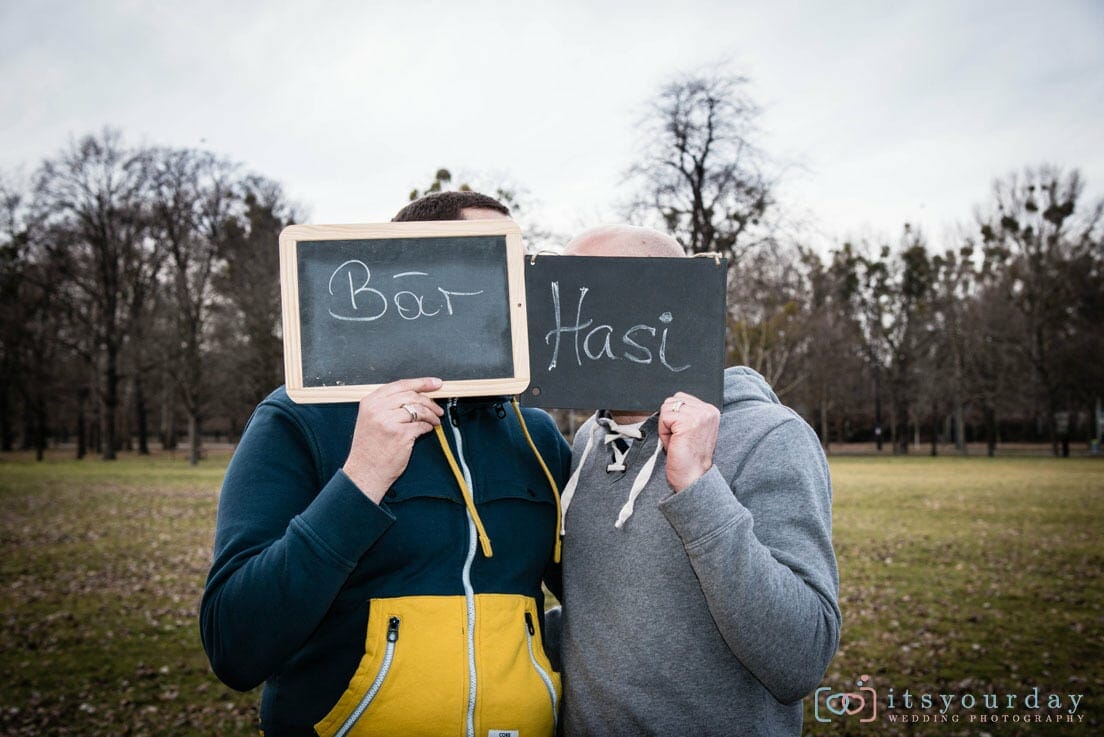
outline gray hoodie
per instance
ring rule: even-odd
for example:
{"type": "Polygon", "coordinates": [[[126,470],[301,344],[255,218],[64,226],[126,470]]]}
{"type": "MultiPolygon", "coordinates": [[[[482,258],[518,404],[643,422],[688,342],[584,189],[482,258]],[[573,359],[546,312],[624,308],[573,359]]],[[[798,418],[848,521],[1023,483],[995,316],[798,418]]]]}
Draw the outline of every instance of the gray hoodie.
{"type": "Polygon", "coordinates": [[[591,446],[565,517],[562,655],[564,674],[563,730],[566,735],[799,735],[802,721],[801,699],[816,688],[837,648],[841,617],[837,603],[838,574],[831,538],[831,493],[828,467],[814,432],[795,412],[782,405],[760,374],[739,366],[725,371],[724,403],[713,469],[676,495],[666,481],[664,452],[657,453],[656,416],[646,421],[624,460],[626,471],[607,471],[611,450],[602,442],[606,432],[593,417],[576,434],[573,464],[577,466],[589,438],[591,446]],[[635,479],[647,480],[627,519],[624,508],[635,479]],[[654,455],[654,469],[639,472],[654,455]]]}

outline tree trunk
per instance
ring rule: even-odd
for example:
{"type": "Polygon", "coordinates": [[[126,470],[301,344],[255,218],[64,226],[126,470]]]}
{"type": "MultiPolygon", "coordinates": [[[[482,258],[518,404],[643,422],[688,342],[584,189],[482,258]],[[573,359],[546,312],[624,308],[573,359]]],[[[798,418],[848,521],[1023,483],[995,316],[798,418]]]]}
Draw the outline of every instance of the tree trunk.
{"type": "Polygon", "coordinates": [[[987,405],[984,409],[985,426],[987,450],[988,457],[994,457],[997,443],[997,429],[995,415],[995,411],[992,407],[987,405]]]}
{"type": "Polygon", "coordinates": [[[98,454],[102,452],[101,423],[97,415],[94,422],[89,424],[89,431],[91,439],[90,445],[93,451],[98,454]]]}
{"type": "Polygon", "coordinates": [[[13,450],[14,442],[14,429],[12,425],[10,413],[11,406],[10,399],[11,391],[6,383],[0,390],[0,449],[6,452],[13,450]]]}
{"type": "Polygon", "coordinates": [[[938,409],[933,398],[931,409],[931,434],[931,446],[930,455],[935,458],[938,454],[938,449],[937,445],[939,429],[939,424],[938,409]]]}
{"type": "Polygon", "coordinates": [[[1086,449],[1091,451],[1094,435],[1095,421],[1094,408],[1092,404],[1088,402],[1086,417],[1088,420],[1085,425],[1085,435],[1086,449]]]}
{"type": "Polygon", "coordinates": [[[820,404],[820,417],[821,443],[825,453],[828,453],[830,448],[829,427],[829,422],[827,402],[822,396],[820,404]]]}
{"type": "Polygon", "coordinates": [[[144,383],[139,372],[135,377],[135,383],[134,387],[135,393],[135,403],[138,441],[138,451],[139,455],[150,455],[148,443],[148,423],[147,410],[144,392],[144,383]]]}
{"type": "Polygon", "coordinates": [[[1033,330],[1035,369],[1039,386],[1043,388],[1046,394],[1046,402],[1047,414],[1045,426],[1054,456],[1059,456],[1059,441],[1056,425],[1057,400],[1047,367],[1049,354],[1042,324],[1037,324],[1033,330]]]}
{"type": "Polygon", "coordinates": [[[22,407],[23,413],[23,431],[21,443],[21,450],[28,451],[34,449],[35,431],[35,420],[32,402],[25,393],[23,397],[22,407]]]}
{"type": "Polygon", "coordinates": [[[101,405],[100,430],[102,449],[102,460],[113,460],[117,458],[116,414],[119,401],[118,392],[118,385],[119,381],[116,351],[109,347],[106,357],[106,364],[103,376],[104,385],[101,405]]]}
{"type": "Polygon", "coordinates": [[[876,364],[874,371],[875,407],[875,438],[877,451],[881,452],[883,449],[883,432],[882,411],[880,389],[880,372],[876,364]]]}
{"type": "Polygon", "coordinates": [[[1057,410],[1057,406],[1055,402],[1048,392],[1048,401],[1047,405],[1048,409],[1045,425],[1052,448],[1053,455],[1058,457],[1060,452],[1056,418],[1057,410]]]}
{"type": "Polygon", "coordinates": [[[132,424],[134,420],[133,401],[134,387],[132,382],[123,382],[120,393],[120,400],[116,414],[118,423],[116,427],[119,441],[118,449],[133,452],[134,429],[132,424]]]}
{"type": "Polygon", "coordinates": [[[905,406],[901,406],[895,400],[893,423],[894,427],[893,434],[893,441],[894,453],[908,454],[909,450],[909,409],[905,406]]]}
{"type": "Polygon", "coordinates": [[[76,459],[79,460],[83,459],[87,453],[87,437],[88,431],[85,413],[85,408],[88,392],[85,388],[78,390],[77,403],[77,438],[76,459]]]}
{"type": "Polygon", "coordinates": [[[189,413],[188,427],[189,443],[189,464],[194,466],[197,465],[201,457],[201,419],[197,413],[189,413]]]}
{"type": "Polygon", "coordinates": [[[1096,405],[1093,414],[1093,422],[1096,429],[1096,440],[1097,444],[1104,440],[1104,413],[1101,409],[1101,398],[1096,396],[1096,405]]]}
{"type": "Polygon", "coordinates": [[[161,417],[160,430],[162,450],[175,450],[178,444],[176,427],[175,396],[175,385],[169,384],[170,380],[166,376],[163,394],[163,399],[161,409],[161,417]]]}
{"type": "Polygon", "coordinates": [[[954,415],[954,429],[956,448],[962,455],[968,455],[968,448],[966,440],[966,435],[964,415],[964,409],[961,403],[956,403],[954,415]]]}
{"type": "Polygon", "coordinates": [[[35,406],[35,422],[36,436],[35,441],[36,461],[43,461],[47,440],[47,427],[48,423],[47,412],[45,397],[41,390],[36,397],[35,406]]]}

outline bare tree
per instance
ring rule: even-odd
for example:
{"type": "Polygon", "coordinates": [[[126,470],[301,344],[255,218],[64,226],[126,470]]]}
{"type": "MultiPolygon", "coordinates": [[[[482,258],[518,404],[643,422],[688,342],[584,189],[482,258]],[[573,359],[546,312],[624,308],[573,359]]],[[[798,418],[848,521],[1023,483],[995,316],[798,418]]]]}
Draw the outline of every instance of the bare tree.
{"type": "Polygon", "coordinates": [[[522,226],[526,249],[530,254],[546,251],[559,251],[568,240],[566,236],[547,227],[536,221],[532,214],[537,204],[528,189],[512,181],[508,176],[501,174],[496,175],[461,173],[456,177],[449,169],[441,167],[435,174],[433,181],[423,189],[413,188],[409,194],[409,200],[413,201],[428,194],[445,191],[480,192],[496,198],[510,210],[511,217],[522,226]]]}
{"type": "Polygon", "coordinates": [[[37,461],[43,460],[50,426],[50,398],[58,388],[57,379],[61,347],[56,338],[58,331],[58,314],[54,307],[58,294],[46,286],[53,281],[50,262],[27,262],[24,271],[24,280],[21,285],[17,312],[22,322],[21,363],[29,375],[19,383],[30,423],[29,430],[37,461]]]}
{"type": "Polygon", "coordinates": [[[909,424],[913,417],[917,388],[917,368],[934,337],[930,324],[931,294],[933,274],[923,235],[906,225],[899,247],[895,250],[886,245],[881,247],[877,256],[854,258],[855,308],[864,337],[867,355],[877,373],[884,370],[887,374],[892,405],[894,452],[907,453],[909,449],[909,424]]]}
{"type": "Polygon", "coordinates": [[[193,466],[200,460],[203,411],[207,396],[205,377],[205,344],[213,297],[212,280],[225,230],[237,197],[232,179],[233,165],[209,153],[187,149],[160,149],[152,154],[152,216],[158,240],[167,253],[167,265],[172,321],[168,368],[188,417],[189,461],[193,466]]]}
{"type": "Polygon", "coordinates": [[[1093,418],[1104,396],[1104,234],[1097,234],[1083,250],[1066,264],[1067,283],[1071,299],[1068,328],[1059,354],[1059,365],[1066,380],[1070,410],[1085,410],[1085,416],[1089,419],[1084,428],[1086,441],[1091,445],[1093,438],[1100,440],[1099,435],[1094,435],[1093,418]]]}
{"type": "MultiPolygon", "coordinates": [[[[442,167],[437,170],[431,183],[421,190],[413,187],[408,196],[409,201],[414,201],[426,195],[438,192],[453,190],[453,175],[449,169],[442,167]]],[[[472,191],[472,188],[466,183],[461,183],[454,188],[458,191],[472,191]]]]}
{"type": "Polygon", "coordinates": [[[15,438],[13,422],[15,400],[28,376],[21,366],[21,353],[26,334],[22,311],[23,301],[21,292],[25,282],[24,273],[27,266],[27,253],[29,246],[26,212],[27,203],[18,186],[6,178],[0,178],[0,300],[5,307],[0,314],[0,450],[9,451],[13,449],[15,438]]]}
{"type": "Polygon", "coordinates": [[[860,398],[864,389],[863,354],[860,330],[852,311],[851,295],[854,289],[846,253],[843,249],[832,253],[827,265],[815,251],[805,249],[800,253],[807,284],[807,305],[803,325],[807,338],[801,357],[805,379],[801,394],[816,417],[821,442],[826,451],[830,448],[832,433],[832,416],[837,420],[837,436],[843,436],[842,420],[849,410],[853,411],[864,402],[860,398]]]}
{"type": "Polygon", "coordinates": [[[1016,337],[1021,331],[1022,316],[1008,303],[998,283],[1002,276],[986,271],[984,263],[977,276],[977,290],[970,300],[964,304],[964,323],[970,327],[963,333],[965,362],[965,386],[970,399],[981,411],[988,456],[994,456],[999,442],[999,419],[1002,413],[1021,406],[1023,399],[1022,387],[1030,383],[1031,370],[1023,362],[1016,344],[1016,337]]]}
{"type": "MultiPolygon", "coordinates": [[[[933,363],[944,366],[945,370],[938,372],[938,379],[931,391],[932,405],[936,406],[944,395],[949,403],[953,421],[953,432],[957,452],[966,455],[965,420],[966,406],[970,398],[967,383],[967,367],[970,331],[978,326],[970,320],[970,307],[975,295],[976,274],[974,261],[975,251],[974,245],[968,242],[957,250],[948,249],[930,259],[933,272],[932,311],[933,328],[937,331],[937,343],[934,347],[933,363]]],[[[933,440],[933,456],[937,452],[933,440]]]]}
{"type": "Polygon", "coordinates": [[[236,381],[221,392],[222,405],[236,428],[255,405],[280,384],[283,373],[278,237],[281,230],[301,218],[296,206],[289,202],[279,184],[259,176],[248,176],[241,183],[241,209],[225,222],[217,240],[219,261],[213,283],[219,294],[211,324],[211,333],[217,370],[236,377],[236,381]]]}
{"type": "Polygon", "coordinates": [[[107,128],[99,135],[81,137],[55,158],[44,160],[36,175],[34,209],[36,219],[41,225],[44,246],[58,264],[61,282],[53,286],[71,299],[67,313],[91,340],[73,347],[97,369],[103,459],[108,460],[116,458],[121,352],[155,284],[162,257],[148,237],[148,214],[145,207],[148,179],[145,157],[123,146],[119,132],[107,128]]]}
{"type": "Polygon", "coordinates": [[[978,210],[976,216],[990,269],[1001,275],[1001,284],[1006,298],[1023,317],[1022,329],[1016,341],[1023,358],[1032,368],[1038,401],[1041,405],[1054,452],[1058,453],[1058,440],[1055,430],[1055,415],[1062,407],[1063,377],[1055,358],[1071,326],[1070,317],[1076,298],[1066,266],[1084,257],[1100,244],[1104,227],[1104,201],[1095,202],[1082,212],[1079,208],[1084,186],[1078,171],[1064,172],[1056,166],[1043,165],[1008,174],[994,182],[991,203],[978,210]]]}
{"type": "Polygon", "coordinates": [[[664,86],[650,105],[641,126],[643,145],[639,161],[629,170],[629,178],[636,183],[639,192],[632,204],[633,215],[648,220],[657,217],[662,226],[679,240],[689,253],[718,252],[729,257],[735,268],[749,248],[756,244],[756,227],[773,204],[770,182],[764,173],[765,155],[752,141],[759,109],[745,92],[746,78],[724,74],[683,76],[664,86]]]}
{"type": "Polygon", "coordinates": [[[811,325],[808,313],[808,281],[798,253],[780,254],[774,250],[760,249],[748,255],[738,272],[730,275],[728,287],[728,337],[730,361],[754,368],[772,385],[780,396],[786,396],[803,381],[805,366],[800,358],[807,345],[811,325]]]}
{"type": "Polygon", "coordinates": [[[43,460],[49,425],[49,399],[56,389],[54,382],[58,368],[57,317],[54,305],[58,294],[52,288],[51,262],[47,259],[35,258],[33,237],[26,199],[16,186],[0,180],[0,286],[4,307],[0,322],[0,382],[0,413],[3,417],[2,437],[4,451],[13,449],[14,433],[11,421],[16,398],[21,403],[23,416],[23,448],[35,450],[37,460],[43,460]]]}

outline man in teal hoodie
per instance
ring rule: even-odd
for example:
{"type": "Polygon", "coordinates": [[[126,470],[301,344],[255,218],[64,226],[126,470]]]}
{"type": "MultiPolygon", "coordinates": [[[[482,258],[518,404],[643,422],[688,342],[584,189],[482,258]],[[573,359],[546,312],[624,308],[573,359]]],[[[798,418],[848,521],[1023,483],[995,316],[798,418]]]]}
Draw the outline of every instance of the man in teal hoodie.
{"type": "MultiPolygon", "coordinates": [[[[280,387],[256,408],[229,466],[220,496],[213,562],[201,606],[201,636],[213,670],[227,685],[244,691],[265,683],[259,714],[265,737],[354,737],[379,734],[480,736],[501,733],[552,736],[556,728],[560,686],[542,647],[543,579],[558,593],[558,488],[570,469],[570,451],[549,415],[499,397],[435,401],[424,395],[441,387],[440,379],[419,378],[387,384],[357,403],[295,405],[280,387]]],[[[471,191],[430,194],[404,208],[395,220],[445,220],[505,217],[508,210],[497,201],[471,191]]]]}
{"type": "MultiPolygon", "coordinates": [[[[816,435],[800,416],[783,405],[760,375],[745,366],[725,370],[723,410],[681,392],[667,399],[654,415],[601,411],[581,427],[575,438],[573,475],[563,493],[564,537],[562,660],[564,672],[564,731],[566,735],[800,735],[803,697],[816,688],[836,650],[840,626],[837,567],[831,541],[831,496],[829,472],[816,435]]],[[[594,256],[685,256],[677,241],[649,229],[619,226],[590,230],[569,243],[567,254],[594,256]]]]}

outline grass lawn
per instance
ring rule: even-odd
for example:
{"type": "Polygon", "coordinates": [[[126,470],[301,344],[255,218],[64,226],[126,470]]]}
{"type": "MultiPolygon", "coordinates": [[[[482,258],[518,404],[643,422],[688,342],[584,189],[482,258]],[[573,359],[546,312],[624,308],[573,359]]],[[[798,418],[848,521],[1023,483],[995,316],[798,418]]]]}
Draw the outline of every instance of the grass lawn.
{"type": "MultiPolygon", "coordinates": [[[[833,691],[853,690],[860,675],[869,675],[880,699],[877,724],[859,724],[862,714],[818,723],[812,697],[805,702],[807,734],[1040,734],[1091,735],[1104,730],[1104,594],[1100,580],[1104,557],[1104,459],[834,457],[835,537],[842,581],[840,601],[845,620],[840,651],[823,683],[833,691]],[[1072,708],[1068,694],[1083,694],[1076,724],[970,723],[971,714],[1059,714],[1072,708]],[[888,721],[888,715],[939,715],[942,694],[954,699],[947,724],[902,724],[888,721]],[[1061,694],[1062,708],[1032,712],[1020,703],[1036,687],[1045,708],[1048,693],[1061,694]],[[981,709],[985,694],[1018,696],[1015,708],[981,709]],[[916,702],[928,693],[935,706],[923,710],[916,702]],[[964,710],[961,700],[972,694],[979,706],[964,710]],[[906,688],[914,700],[911,710],[901,704],[906,688]],[[887,708],[891,687],[897,709],[887,708]]],[[[52,459],[40,464],[20,458],[0,460],[0,674],[0,735],[253,735],[258,694],[232,693],[210,675],[198,638],[196,611],[209,560],[218,489],[226,458],[215,457],[194,470],[178,459],[126,457],[114,463],[52,459]]]]}
{"type": "Polygon", "coordinates": [[[857,724],[858,716],[817,723],[811,698],[806,702],[806,732],[817,734],[906,734],[971,735],[1100,734],[1104,720],[1104,595],[1101,585],[1104,550],[1104,458],[876,458],[833,458],[834,538],[841,574],[840,605],[845,619],[840,649],[823,683],[836,691],[854,690],[860,676],[869,675],[879,697],[879,723],[857,724]],[[1077,713],[1085,716],[1081,724],[1011,723],[983,724],[969,719],[984,714],[1046,714],[1023,708],[1022,700],[1037,686],[1045,708],[1047,693],[1061,693],[1064,707],[1049,713],[1066,713],[1071,705],[1067,694],[1085,694],[1077,713]],[[941,693],[953,698],[947,723],[909,724],[907,728],[887,720],[890,714],[938,715],[942,707],[941,693]],[[982,709],[985,693],[999,696],[999,710],[982,709]],[[935,709],[916,708],[915,698],[930,693],[935,709]],[[965,694],[977,700],[974,710],[961,708],[965,694]],[[902,708],[906,688],[914,700],[912,709],[902,708]],[[897,710],[886,709],[891,687],[897,710]],[[1014,708],[1008,708],[1008,694],[1017,695],[1014,708]]]}
{"type": "Polygon", "coordinates": [[[210,673],[198,638],[197,606],[210,562],[217,494],[227,458],[208,461],[195,470],[181,460],[124,458],[115,462],[57,460],[4,462],[0,467],[0,619],[0,668],[5,680],[0,690],[0,735],[255,735],[257,694],[239,694],[222,686],[210,673]]]}

